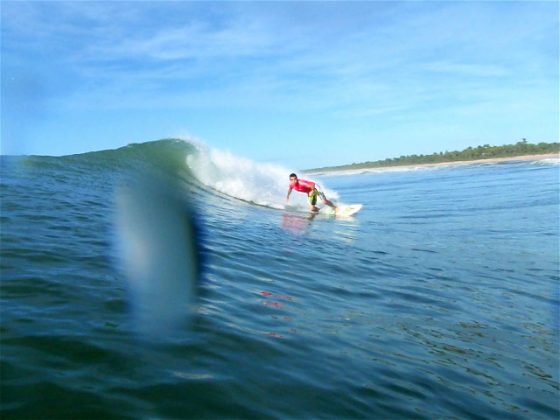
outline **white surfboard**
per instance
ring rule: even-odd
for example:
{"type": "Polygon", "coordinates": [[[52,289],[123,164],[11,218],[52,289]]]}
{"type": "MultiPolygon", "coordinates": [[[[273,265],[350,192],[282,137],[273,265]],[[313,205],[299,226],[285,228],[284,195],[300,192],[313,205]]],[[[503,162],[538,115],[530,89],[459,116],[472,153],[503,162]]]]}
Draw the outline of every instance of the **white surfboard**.
{"type": "Polygon", "coordinates": [[[351,205],[341,205],[336,207],[335,214],[336,216],[347,217],[351,216],[355,214],[360,211],[363,205],[361,204],[353,204],[351,205]]]}
{"type": "Polygon", "coordinates": [[[350,205],[338,205],[334,211],[331,207],[326,206],[321,209],[321,213],[332,215],[339,217],[349,217],[355,214],[360,211],[363,206],[362,204],[354,204],[350,205]]]}

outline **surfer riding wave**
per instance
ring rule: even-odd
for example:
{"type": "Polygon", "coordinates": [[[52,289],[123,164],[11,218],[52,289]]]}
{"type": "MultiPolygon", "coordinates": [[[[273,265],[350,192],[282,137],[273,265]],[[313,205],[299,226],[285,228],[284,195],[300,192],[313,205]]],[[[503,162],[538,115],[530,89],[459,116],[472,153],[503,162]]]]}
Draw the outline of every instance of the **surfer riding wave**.
{"type": "Polygon", "coordinates": [[[288,202],[291,193],[294,189],[299,192],[307,193],[310,210],[317,213],[320,209],[316,206],[317,198],[321,198],[322,202],[336,210],[336,206],[329,200],[328,200],[324,193],[317,188],[317,184],[311,181],[299,179],[295,173],[291,173],[289,177],[290,181],[289,187],[286,199],[288,202]]]}

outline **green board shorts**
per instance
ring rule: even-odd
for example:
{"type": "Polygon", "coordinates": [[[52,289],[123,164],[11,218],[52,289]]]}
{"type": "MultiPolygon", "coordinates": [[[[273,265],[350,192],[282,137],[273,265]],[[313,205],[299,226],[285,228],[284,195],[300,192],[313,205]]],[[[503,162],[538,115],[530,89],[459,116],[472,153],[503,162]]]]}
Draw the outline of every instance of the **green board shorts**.
{"type": "Polygon", "coordinates": [[[315,188],[309,193],[308,197],[309,203],[313,206],[315,206],[317,202],[317,198],[319,197],[323,200],[327,199],[326,198],[323,192],[322,192],[316,188],[315,188]]]}

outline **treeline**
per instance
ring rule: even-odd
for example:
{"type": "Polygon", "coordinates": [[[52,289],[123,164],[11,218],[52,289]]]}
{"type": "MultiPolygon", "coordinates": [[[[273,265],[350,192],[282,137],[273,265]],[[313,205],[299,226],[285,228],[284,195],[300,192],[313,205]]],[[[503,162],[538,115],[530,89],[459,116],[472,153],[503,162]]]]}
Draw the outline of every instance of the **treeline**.
{"type": "Polygon", "coordinates": [[[560,143],[541,143],[535,144],[529,143],[525,138],[517,143],[499,146],[491,146],[487,144],[473,148],[469,147],[461,151],[448,151],[436,153],[429,155],[410,155],[376,161],[367,161],[367,162],[331,167],[316,168],[308,171],[320,171],[358,169],[364,169],[391,166],[424,164],[443,163],[458,161],[465,161],[497,158],[522,156],[538,154],[560,153],[560,143]]]}

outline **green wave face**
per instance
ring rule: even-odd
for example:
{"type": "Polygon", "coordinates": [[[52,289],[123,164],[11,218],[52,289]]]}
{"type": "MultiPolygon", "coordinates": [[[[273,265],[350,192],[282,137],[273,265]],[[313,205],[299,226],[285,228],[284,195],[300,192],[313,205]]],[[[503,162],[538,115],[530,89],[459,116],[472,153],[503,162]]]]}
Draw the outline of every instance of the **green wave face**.
{"type": "Polygon", "coordinates": [[[162,171],[167,174],[191,174],[185,161],[188,155],[197,153],[197,147],[187,141],[178,139],[164,139],[142,143],[134,143],[120,148],[59,157],[41,156],[28,156],[23,159],[27,166],[38,168],[44,167],[61,168],[77,171],[114,170],[155,170],[162,171]]]}

